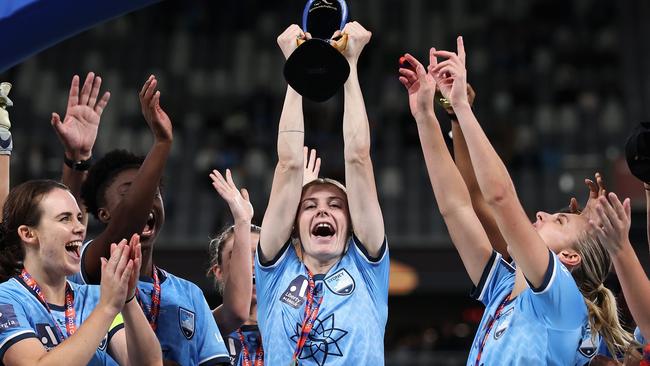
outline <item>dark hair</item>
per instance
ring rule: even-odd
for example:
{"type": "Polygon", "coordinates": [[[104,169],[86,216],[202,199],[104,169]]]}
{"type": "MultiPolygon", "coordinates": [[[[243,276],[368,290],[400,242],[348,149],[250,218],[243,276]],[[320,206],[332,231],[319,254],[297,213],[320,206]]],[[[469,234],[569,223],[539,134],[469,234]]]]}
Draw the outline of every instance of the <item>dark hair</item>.
{"type": "Polygon", "coordinates": [[[98,218],[98,209],[105,204],[105,195],[106,189],[113,181],[116,176],[123,171],[129,169],[137,169],[144,163],[144,158],[136,155],[125,150],[113,150],[106,154],[93,165],[89,170],[87,177],[81,188],[81,198],[88,212],[92,214],[95,218],[98,218]]]}
{"type": "MultiPolygon", "coordinates": [[[[209,241],[209,265],[207,274],[208,276],[213,274],[212,268],[222,265],[222,255],[225,243],[234,233],[234,224],[226,227],[214,238],[209,241]]],[[[250,226],[251,232],[259,234],[262,230],[259,226],[251,224],[250,226]]],[[[223,286],[215,277],[215,284],[220,294],[223,294],[223,286]]]]}
{"type": "Polygon", "coordinates": [[[30,180],[15,187],[10,191],[2,211],[2,223],[0,223],[0,282],[4,282],[13,276],[19,274],[23,267],[23,263],[25,252],[18,233],[18,228],[22,225],[33,226],[37,226],[43,213],[41,208],[40,203],[44,195],[55,189],[60,189],[69,191],[68,187],[59,182],[51,180],[30,180]]]}

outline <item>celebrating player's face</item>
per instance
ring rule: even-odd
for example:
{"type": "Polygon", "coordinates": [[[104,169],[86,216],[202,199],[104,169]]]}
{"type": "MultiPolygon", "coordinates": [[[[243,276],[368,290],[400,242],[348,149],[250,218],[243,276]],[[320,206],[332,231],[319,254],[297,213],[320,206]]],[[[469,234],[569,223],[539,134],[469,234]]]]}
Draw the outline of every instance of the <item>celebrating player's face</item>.
{"type": "Polygon", "coordinates": [[[305,254],[320,260],[334,259],[342,255],[349,233],[349,210],[345,193],[332,184],[318,184],[307,188],[302,197],[298,211],[297,224],[300,240],[305,254]]]}
{"type": "Polygon", "coordinates": [[[564,249],[571,248],[572,244],[577,240],[579,234],[583,232],[587,229],[587,219],[580,215],[568,213],[559,213],[551,214],[544,212],[538,212],[536,215],[537,220],[533,223],[538,233],[553,252],[556,253],[564,249]]]}
{"type": "MultiPolygon", "coordinates": [[[[114,212],[116,208],[127,193],[138,172],[137,168],[125,170],[117,174],[105,191],[105,206],[99,210],[104,214],[100,214],[100,218],[105,217],[104,221],[107,222],[110,218],[111,212],[114,212]]],[[[143,251],[150,249],[154,242],[164,222],[164,207],[159,189],[154,197],[152,208],[149,214],[147,221],[140,234],[140,240],[143,251]]]]}
{"type": "Polygon", "coordinates": [[[39,204],[42,215],[38,225],[32,229],[32,237],[37,245],[38,260],[43,266],[46,271],[64,275],[71,275],[80,271],[80,251],[85,235],[85,227],[81,222],[81,212],[75,199],[70,192],[56,188],[45,194],[39,204]]]}

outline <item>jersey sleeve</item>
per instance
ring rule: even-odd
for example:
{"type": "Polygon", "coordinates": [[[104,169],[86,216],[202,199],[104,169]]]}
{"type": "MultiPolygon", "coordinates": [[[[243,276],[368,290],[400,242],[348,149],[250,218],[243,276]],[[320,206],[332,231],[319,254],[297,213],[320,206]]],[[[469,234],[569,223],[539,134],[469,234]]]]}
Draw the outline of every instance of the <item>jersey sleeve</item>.
{"type": "Polygon", "coordinates": [[[364,246],[357,237],[353,235],[348,251],[363,277],[365,282],[373,295],[377,298],[387,298],[389,283],[389,278],[390,264],[387,239],[385,237],[378,255],[376,258],[370,256],[364,246]]]}
{"type": "Polygon", "coordinates": [[[5,352],[14,344],[24,339],[31,338],[37,338],[36,334],[29,321],[25,309],[17,302],[7,296],[0,296],[0,362],[4,357],[5,352]]]}
{"type": "Polygon", "coordinates": [[[470,293],[471,297],[487,305],[494,301],[502,301],[501,297],[505,297],[505,292],[511,291],[514,283],[514,279],[515,269],[511,264],[504,260],[499,252],[493,251],[491,256],[485,266],[478,285],[473,287],[470,293]]]}
{"type": "Polygon", "coordinates": [[[118,313],[118,314],[113,321],[110,326],[108,332],[108,337],[107,341],[109,344],[112,338],[119,330],[124,329],[124,321],[123,317],[121,313],[118,313]]]}
{"type": "Polygon", "coordinates": [[[261,249],[259,243],[255,255],[255,280],[256,292],[258,300],[258,305],[265,304],[272,294],[273,289],[277,287],[277,283],[282,277],[284,270],[287,266],[291,258],[296,257],[295,251],[290,238],[278,253],[275,258],[265,263],[261,263],[259,253],[261,249]]]}
{"type": "Polygon", "coordinates": [[[197,314],[195,314],[196,320],[196,327],[193,337],[201,337],[197,340],[199,359],[198,366],[208,366],[225,364],[229,364],[230,358],[223,339],[208,304],[203,295],[202,291],[197,287],[193,285],[192,290],[193,300],[197,314]]]}
{"type": "Polygon", "coordinates": [[[550,327],[556,329],[572,330],[584,325],[587,319],[587,310],[584,299],[568,269],[560,262],[556,255],[549,250],[549,257],[547,270],[541,285],[536,288],[529,283],[530,289],[529,295],[523,298],[522,305],[541,321],[550,327]]]}

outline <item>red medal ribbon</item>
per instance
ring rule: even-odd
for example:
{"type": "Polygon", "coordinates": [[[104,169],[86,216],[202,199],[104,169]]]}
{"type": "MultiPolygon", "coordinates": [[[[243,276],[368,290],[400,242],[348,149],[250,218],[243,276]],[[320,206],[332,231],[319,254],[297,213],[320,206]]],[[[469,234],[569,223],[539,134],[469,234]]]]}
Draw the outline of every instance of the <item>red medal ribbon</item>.
{"type": "MultiPolygon", "coordinates": [[[[161,296],[161,289],[160,280],[158,274],[158,269],[154,264],[153,269],[153,289],[151,295],[151,310],[149,314],[145,313],[146,316],[153,331],[155,332],[157,328],[158,317],[160,312],[161,296]]],[[[144,312],[144,306],[142,306],[142,302],[139,295],[139,290],[136,286],[136,296],[144,312]]]]}
{"type": "Polygon", "coordinates": [[[241,329],[237,329],[238,336],[241,344],[241,352],[243,359],[243,366],[264,366],[264,353],[262,344],[261,339],[262,338],[258,339],[258,346],[256,351],[255,358],[252,363],[250,353],[248,350],[245,338],[241,329]]]}
{"type": "Polygon", "coordinates": [[[32,276],[28,273],[26,269],[22,269],[20,276],[20,279],[31,289],[35,292],[40,301],[46,308],[57,330],[62,341],[76,332],[76,313],[74,307],[74,294],[68,282],[66,282],[65,299],[65,323],[67,336],[63,333],[59,326],[57,321],[54,318],[48,303],[45,298],[41,289],[32,276]]]}
{"type": "Polygon", "coordinates": [[[314,303],[314,296],[316,291],[315,284],[311,271],[308,268],[308,288],[304,316],[301,328],[301,334],[297,342],[296,349],[293,356],[293,364],[298,365],[298,359],[306,341],[313,327],[315,321],[318,315],[319,309],[323,299],[322,293],[317,303],[314,303]]]}
{"type": "Polygon", "coordinates": [[[485,334],[479,346],[479,350],[476,359],[475,366],[479,366],[479,362],[482,355],[482,352],[489,336],[489,334],[494,325],[501,315],[501,313],[506,304],[510,301],[511,295],[512,294],[508,294],[497,309],[494,316],[490,321],[487,326],[485,334]]]}

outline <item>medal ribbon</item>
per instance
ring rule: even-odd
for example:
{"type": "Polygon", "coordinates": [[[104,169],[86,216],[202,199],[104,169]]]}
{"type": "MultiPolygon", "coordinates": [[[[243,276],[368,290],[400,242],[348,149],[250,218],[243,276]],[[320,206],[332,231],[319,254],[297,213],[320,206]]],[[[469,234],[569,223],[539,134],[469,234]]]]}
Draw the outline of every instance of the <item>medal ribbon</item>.
{"type": "Polygon", "coordinates": [[[314,303],[314,296],[316,291],[315,284],[311,271],[308,268],[308,288],[304,316],[301,328],[301,333],[297,343],[295,352],[294,352],[292,364],[296,365],[301,352],[308,337],[313,327],[315,319],[317,318],[319,309],[323,299],[322,293],[317,303],[314,303]]]}
{"type": "MultiPolygon", "coordinates": [[[[161,289],[160,280],[158,274],[158,269],[154,264],[152,274],[153,272],[153,289],[151,293],[151,310],[149,314],[145,313],[146,316],[153,331],[155,332],[157,328],[158,317],[160,312],[161,296],[161,289]]],[[[145,309],[140,298],[139,290],[136,286],[136,296],[143,310],[145,309]]]]}
{"type": "Polygon", "coordinates": [[[76,313],[74,307],[74,294],[69,284],[66,281],[65,300],[65,323],[67,336],[65,336],[54,317],[41,289],[32,276],[28,273],[26,269],[22,269],[20,276],[20,279],[31,289],[35,292],[40,301],[46,308],[57,330],[62,341],[76,332],[76,313]]]}
{"type": "Polygon", "coordinates": [[[259,340],[257,349],[255,355],[254,361],[252,363],[250,353],[248,350],[245,338],[243,333],[241,329],[237,329],[238,336],[241,344],[241,352],[243,359],[243,366],[264,366],[264,353],[261,338],[259,340]]]}
{"type": "Polygon", "coordinates": [[[475,364],[475,366],[479,366],[479,362],[482,355],[482,352],[489,336],[489,334],[494,325],[501,315],[501,313],[506,304],[510,301],[511,295],[512,294],[508,294],[497,309],[494,316],[490,321],[487,326],[485,334],[479,346],[479,349],[475,364]]]}

